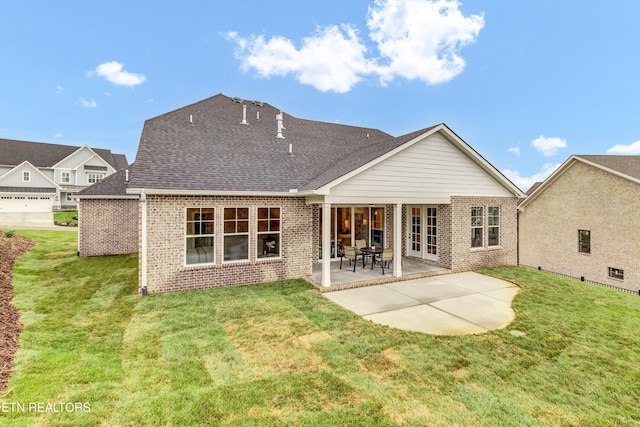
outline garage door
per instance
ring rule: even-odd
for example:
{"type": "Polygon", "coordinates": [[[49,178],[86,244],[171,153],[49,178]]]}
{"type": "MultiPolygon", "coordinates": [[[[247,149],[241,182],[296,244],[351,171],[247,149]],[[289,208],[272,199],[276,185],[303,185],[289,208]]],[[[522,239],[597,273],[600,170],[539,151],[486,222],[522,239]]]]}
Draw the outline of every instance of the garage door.
{"type": "Polygon", "coordinates": [[[12,213],[51,212],[52,210],[52,201],[51,196],[18,195],[13,196],[0,196],[0,213],[12,213]]]}

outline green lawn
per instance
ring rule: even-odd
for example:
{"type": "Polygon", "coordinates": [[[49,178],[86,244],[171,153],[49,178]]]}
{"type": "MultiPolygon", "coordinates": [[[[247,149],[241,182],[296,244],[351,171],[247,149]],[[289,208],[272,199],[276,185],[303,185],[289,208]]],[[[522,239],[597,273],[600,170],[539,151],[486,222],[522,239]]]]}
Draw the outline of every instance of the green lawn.
{"type": "Polygon", "coordinates": [[[77,225],[78,224],[78,220],[73,218],[78,218],[78,212],[79,211],[76,210],[72,211],[65,211],[55,212],[53,213],[55,222],[71,222],[77,225]]]}
{"type": "Polygon", "coordinates": [[[251,286],[138,297],[136,293],[137,256],[76,258],[75,232],[23,232],[37,242],[36,247],[17,262],[14,275],[15,300],[26,326],[22,334],[16,373],[0,403],[1,425],[135,426],[246,425],[355,426],[416,425],[501,426],[572,425],[577,426],[640,425],[640,297],[521,268],[496,268],[484,272],[519,284],[524,289],[515,299],[516,322],[503,330],[473,336],[439,337],[391,329],[371,323],[333,304],[301,280],[251,286]],[[29,404],[60,402],[80,403],[85,412],[28,412],[29,404]],[[527,333],[519,337],[510,333],[512,329],[527,333]],[[21,403],[28,410],[24,413],[14,407],[21,403]]]}

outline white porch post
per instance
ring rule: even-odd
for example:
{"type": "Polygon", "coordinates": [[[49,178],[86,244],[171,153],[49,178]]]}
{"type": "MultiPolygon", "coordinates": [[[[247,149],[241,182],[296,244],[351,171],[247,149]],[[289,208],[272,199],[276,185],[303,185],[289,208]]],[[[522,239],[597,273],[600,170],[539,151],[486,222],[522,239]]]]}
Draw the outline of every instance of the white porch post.
{"type": "Polygon", "coordinates": [[[322,286],[327,287],[331,286],[331,275],[330,271],[331,267],[331,203],[322,203],[321,207],[322,211],[322,249],[321,247],[322,255],[322,280],[321,282],[322,286]]]}
{"type": "Polygon", "coordinates": [[[139,258],[140,274],[140,281],[139,285],[142,295],[146,295],[148,291],[147,288],[147,198],[144,189],[143,189],[140,196],[141,221],[140,250],[139,258]]]}
{"type": "Polygon", "coordinates": [[[401,260],[402,256],[401,250],[402,246],[402,239],[404,239],[402,232],[402,203],[397,203],[394,205],[393,228],[393,249],[394,253],[393,266],[393,277],[402,277],[402,264],[401,260]]]}

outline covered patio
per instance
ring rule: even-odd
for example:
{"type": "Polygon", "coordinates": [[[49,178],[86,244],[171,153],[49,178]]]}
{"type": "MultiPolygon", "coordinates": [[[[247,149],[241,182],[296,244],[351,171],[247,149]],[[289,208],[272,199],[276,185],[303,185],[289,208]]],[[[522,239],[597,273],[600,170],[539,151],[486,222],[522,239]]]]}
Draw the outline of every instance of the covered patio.
{"type": "Polygon", "coordinates": [[[347,258],[342,261],[342,269],[340,269],[340,260],[332,260],[330,263],[330,281],[331,285],[327,287],[322,285],[322,262],[314,263],[312,274],[306,279],[322,292],[327,292],[395,282],[406,280],[428,277],[451,273],[450,270],[438,266],[433,263],[410,257],[402,257],[402,261],[401,265],[402,269],[400,276],[393,276],[393,267],[385,268],[385,273],[383,276],[381,265],[375,264],[372,270],[370,262],[363,267],[360,261],[356,264],[355,273],[347,258]]]}

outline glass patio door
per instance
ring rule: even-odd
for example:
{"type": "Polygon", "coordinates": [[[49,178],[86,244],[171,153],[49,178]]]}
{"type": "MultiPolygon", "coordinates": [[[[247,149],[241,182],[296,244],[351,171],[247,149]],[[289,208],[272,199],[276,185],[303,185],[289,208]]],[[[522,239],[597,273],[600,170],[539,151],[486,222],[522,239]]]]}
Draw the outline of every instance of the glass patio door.
{"type": "Polygon", "coordinates": [[[427,224],[426,232],[426,236],[425,247],[426,251],[425,255],[425,259],[434,260],[434,261],[438,259],[437,239],[437,207],[425,207],[426,226],[427,224]]]}
{"type": "Polygon", "coordinates": [[[422,258],[422,207],[418,206],[409,206],[408,218],[408,232],[407,255],[419,258],[422,258]]]}

